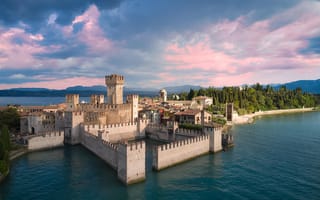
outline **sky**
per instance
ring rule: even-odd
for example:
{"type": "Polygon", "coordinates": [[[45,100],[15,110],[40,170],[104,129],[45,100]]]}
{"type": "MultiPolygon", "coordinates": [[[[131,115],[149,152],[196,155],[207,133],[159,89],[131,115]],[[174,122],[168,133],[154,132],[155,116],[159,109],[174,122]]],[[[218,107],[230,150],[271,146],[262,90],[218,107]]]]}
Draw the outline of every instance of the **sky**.
{"type": "Polygon", "coordinates": [[[263,84],[276,83],[284,83],[297,80],[312,80],[320,78],[320,0],[156,0],[65,0],[61,1],[51,0],[26,0],[22,3],[18,0],[1,0],[0,9],[0,89],[33,87],[40,88],[61,89],[78,85],[88,86],[97,85],[104,85],[104,75],[120,74],[125,76],[125,86],[136,88],[157,88],[187,84],[217,87],[259,83],[263,84]]]}

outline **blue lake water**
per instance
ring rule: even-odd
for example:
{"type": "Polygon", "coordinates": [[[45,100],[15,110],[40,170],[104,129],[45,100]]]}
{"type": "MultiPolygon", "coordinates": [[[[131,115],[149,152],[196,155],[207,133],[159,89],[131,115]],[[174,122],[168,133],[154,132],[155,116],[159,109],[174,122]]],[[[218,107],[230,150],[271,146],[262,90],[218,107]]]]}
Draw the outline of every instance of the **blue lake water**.
{"type": "MultiPolygon", "coordinates": [[[[65,97],[0,97],[0,106],[5,106],[9,104],[16,104],[26,106],[37,106],[35,105],[43,106],[57,104],[64,103],[65,101],[65,97]]],[[[83,101],[89,102],[90,101],[90,97],[80,97],[80,102],[83,101]]]]}
{"type": "MultiPolygon", "coordinates": [[[[126,187],[118,181],[116,172],[100,159],[81,146],[70,146],[53,150],[31,153],[13,161],[10,175],[0,186],[0,199],[33,199],[164,199],[308,199],[320,199],[320,112],[293,114],[264,117],[249,125],[241,125],[233,127],[231,131],[235,140],[235,147],[229,151],[203,156],[160,172],[153,172],[148,161],[147,178],[145,182],[126,187]]],[[[150,159],[150,153],[146,156],[150,159]]]]}

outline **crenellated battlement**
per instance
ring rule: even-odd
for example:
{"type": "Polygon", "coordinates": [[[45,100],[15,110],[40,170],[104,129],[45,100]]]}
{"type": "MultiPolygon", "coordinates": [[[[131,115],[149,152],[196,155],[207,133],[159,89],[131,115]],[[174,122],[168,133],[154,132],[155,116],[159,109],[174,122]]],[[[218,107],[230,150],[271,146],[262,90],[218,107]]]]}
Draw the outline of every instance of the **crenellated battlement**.
{"type": "Polygon", "coordinates": [[[90,137],[94,139],[99,142],[100,142],[110,148],[114,150],[117,150],[118,149],[118,145],[111,143],[105,140],[104,140],[98,136],[87,132],[85,130],[84,132],[84,136],[86,137],[90,137]]]}
{"type": "Polygon", "coordinates": [[[127,96],[127,100],[129,101],[135,99],[139,99],[139,95],[135,94],[131,94],[127,96]]]}
{"type": "Polygon", "coordinates": [[[210,149],[210,136],[208,135],[201,135],[196,137],[188,138],[183,140],[177,141],[171,143],[158,146],[153,149],[153,168],[156,170],[160,170],[190,159],[194,158],[200,155],[208,153],[210,149]]]}
{"type": "Polygon", "coordinates": [[[129,109],[131,105],[130,103],[124,104],[107,104],[103,103],[99,104],[94,104],[86,103],[84,104],[80,104],[76,105],[75,109],[77,110],[86,111],[97,111],[95,110],[101,111],[116,110],[116,109],[120,110],[125,109],[129,109]]]}
{"type": "Polygon", "coordinates": [[[43,149],[53,148],[59,146],[63,146],[64,136],[64,132],[62,131],[50,131],[48,132],[43,132],[36,135],[32,136],[29,138],[28,139],[28,150],[33,151],[43,149]]]}
{"type": "Polygon", "coordinates": [[[148,119],[139,119],[140,123],[145,124],[149,124],[150,120],[148,119]]]}
{"type": "Polygon", "coordinates": [[[199,136],[191,138],[190,138],[183,140],[176,141],[168,144],[165,144],[157,146],[158,151],[165,151],[171,149],[178,148],[180,147],[189,145],[197,143],[204,141],[209,141],[209,136],[207,135],[201,135],[203,136],[199,136]]]}
{"type": "Polygon", "coordinates": [[[93,130],[104,130],[113,128],[126,127],[135,127],[137,126],[137,122],[131,122],[127,123],[111,124],[104,125],[100,124],[83,124],[84,130],[88,131],[93,130]]]}
{"type": "Polygon", "coordinates": [[[193,130],[189,129],[179,128],[177,134],[180,134],[190,136],[196,136],[201,135],[203,134],[201,130],[193,130]]]}
{"type": "Polygon", "coordinates": [[[110,74],[112,75],[105,76],[105,82],[107,85],[110,84],[114,84],[118,83],[116,84],[122,83],[123,85],[124,81],[124,76],[115,74],[110,74]]]}
{"type": "Polygon", "coordinates": [[[128,150],[131,151],[135,151],[141,149],[145,149],[145,142],[143,141],[138,141],[140,142],[129,143],[127,146],[128,150]]]}

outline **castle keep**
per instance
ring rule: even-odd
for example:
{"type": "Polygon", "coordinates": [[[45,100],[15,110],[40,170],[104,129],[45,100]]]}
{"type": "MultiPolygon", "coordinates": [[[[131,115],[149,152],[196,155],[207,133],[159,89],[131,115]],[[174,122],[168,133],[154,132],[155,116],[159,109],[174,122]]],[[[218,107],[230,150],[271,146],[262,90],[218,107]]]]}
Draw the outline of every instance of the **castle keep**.
{"type": "Polygon", "coordinates": [[[216,152],[222,149],[221,129],[206,128],[201,131],[190,131],[182,129],[177,129],[177,123],[169,124],[166,128],[156,123],[151,123],[145,119],[138,118],[138,113],[139,95],[128,95],[123,103],[123,94],[124,76],[113,74],[104,77],[107,88],[107,102],[105,104],[104,95],[92,95],[89,103],[79,103],[79,94],[68,94],[63,109],[59,109],[39,112],[31,112],[21,119],[21,129],[34,135],[28,141],[28,146],[29,150],[34,150],[59,146],[65,143],[73,145],[80,144],[101,158],[113,168],[117,171],[118,177],[123,183],[129,184],[144,180],[146,176],[146,145],[144,141],[135,139],[141,139],[147,137],[159,140],[162,138],[168,144],[154,147],[153,156],[153,168],[159,170],[208,152],[216,152]]]}

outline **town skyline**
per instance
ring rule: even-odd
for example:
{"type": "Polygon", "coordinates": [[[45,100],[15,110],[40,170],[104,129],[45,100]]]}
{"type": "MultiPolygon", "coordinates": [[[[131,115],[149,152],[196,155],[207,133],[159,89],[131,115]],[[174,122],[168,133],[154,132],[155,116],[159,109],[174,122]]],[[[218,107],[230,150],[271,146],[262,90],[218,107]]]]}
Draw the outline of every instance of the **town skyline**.
{"type": "Polygon", "coordinates": [[[116,73],[125,75],[128,86],[141,88],[146,87],[164,87],[176,85],[187,85],[213,86],[217,87],[259,83],[263,84],[284,83],[299,80],[317,80],[320,76],[320,51],[319,47],[320,37],[320,2],[315,0],[253,1],[194,1],[163,1],[159,2],[143,1],[119,1],[115,0],[106,2],[94,0],[77,2],[67,0],[62,2],[48,1],[36,1],[20,4],[10,1],[3,2],[0,8],[0,89],[37,87],[35,88],[62,89],[78,85],[87,86],[104,85],[101,75],[116,73]]]}

